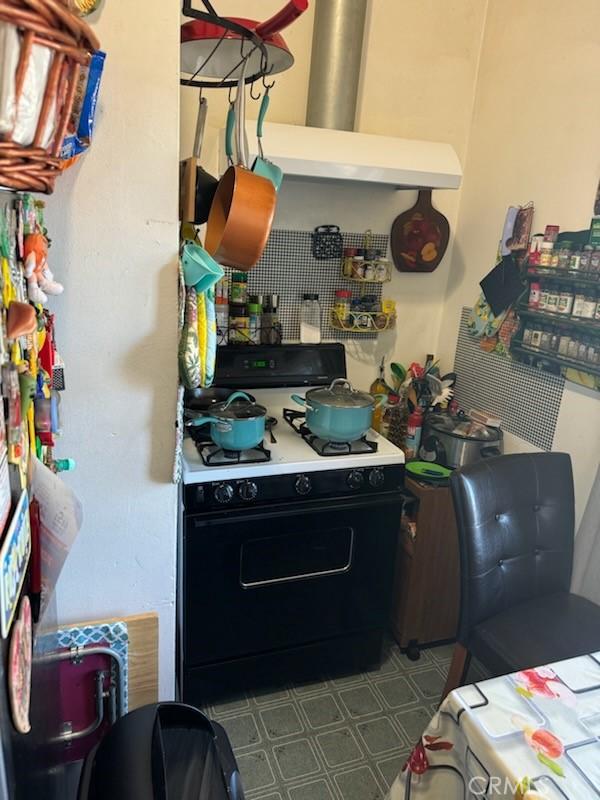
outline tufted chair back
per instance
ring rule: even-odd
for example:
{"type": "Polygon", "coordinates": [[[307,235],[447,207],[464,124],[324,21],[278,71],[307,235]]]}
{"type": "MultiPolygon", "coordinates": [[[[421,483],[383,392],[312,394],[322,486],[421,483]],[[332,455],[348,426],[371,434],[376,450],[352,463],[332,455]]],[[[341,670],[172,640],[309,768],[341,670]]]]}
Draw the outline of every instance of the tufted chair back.
{"type": "Polygon", "coordinates": [[[450,482],[458,524],[461,570],[461,606],[458,640],[466,646],[470,632],[475,625],[515,605],[546,595],[569,591],[573,558],[574,534],[574,497],[571,459],[566,453],[532,453],[501,456],[484,460],[454,472],[450,482]]]}

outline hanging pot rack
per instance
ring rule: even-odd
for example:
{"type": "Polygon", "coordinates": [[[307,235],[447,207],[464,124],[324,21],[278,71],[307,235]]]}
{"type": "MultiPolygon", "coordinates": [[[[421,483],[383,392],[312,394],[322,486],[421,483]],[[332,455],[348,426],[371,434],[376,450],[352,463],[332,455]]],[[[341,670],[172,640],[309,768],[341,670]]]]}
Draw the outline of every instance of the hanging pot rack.
{"type": "Polygon", "coordinates": [[[219,17],[210,0],[202,0],[204,11],[193,8],[193,0],[183,0],[182,13],[191,20],[182,26],[182,71],[190,76],[180,78],[181,85],[201,88],[230,88],[236,86],[242,65],[248,61],[248,73],[244,83],[250,84],[287,69],[292,66],[294,59],[279,31],[288,25],[308,8],[308,0],[289,0],[281,10],[267,21],[260,23],[244,18],[219,17]]]}

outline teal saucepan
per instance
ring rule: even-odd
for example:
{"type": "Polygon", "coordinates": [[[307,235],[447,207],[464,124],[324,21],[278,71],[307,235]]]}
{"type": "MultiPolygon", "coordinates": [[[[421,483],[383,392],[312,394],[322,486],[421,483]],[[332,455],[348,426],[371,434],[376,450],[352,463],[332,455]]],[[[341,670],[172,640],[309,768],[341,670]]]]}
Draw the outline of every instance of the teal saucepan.
{"type": "Polygon", "coordinates": [[[329,387],[321,387],[309,390],[304,398],[298,395],[292,395],[293,401],[306,407],[306,425],[313,434],[328,441],[344,443],[359,440],[370,429],[376,399],[368,393],[355,390],[347,380],[341,378],[333,381],[329,387]]]}
{"type": "Polygon", "coordinates": [[[234,392],[225,402],[215,404],[211,407],[209,416],[199,417],[188,422],[188,426],[195,427],[210,424],[210,436],[215,444],[225,450],[234,451],[240,451],[252,449],[262,442],[265,432],[266,408],[255,403],[244,392],[234,392]]]}

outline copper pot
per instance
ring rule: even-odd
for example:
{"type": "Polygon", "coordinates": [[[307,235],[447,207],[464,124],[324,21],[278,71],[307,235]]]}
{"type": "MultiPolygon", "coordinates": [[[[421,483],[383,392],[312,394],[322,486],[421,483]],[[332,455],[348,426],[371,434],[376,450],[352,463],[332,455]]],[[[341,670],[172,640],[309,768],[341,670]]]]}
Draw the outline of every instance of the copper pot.
{"type": "Polygon", "coordinates": [[[277,195],[274,185],[271,181],[252,172],[248,167],[245,137],[245,87],[246,61],[239,79],[235,105],[236,125],[236,147],[238,164],[230,166],[221,178],[210,209],[204,248],[221,264],[246,271],[255,266],[264,251],[274,219],[277,195]]]}

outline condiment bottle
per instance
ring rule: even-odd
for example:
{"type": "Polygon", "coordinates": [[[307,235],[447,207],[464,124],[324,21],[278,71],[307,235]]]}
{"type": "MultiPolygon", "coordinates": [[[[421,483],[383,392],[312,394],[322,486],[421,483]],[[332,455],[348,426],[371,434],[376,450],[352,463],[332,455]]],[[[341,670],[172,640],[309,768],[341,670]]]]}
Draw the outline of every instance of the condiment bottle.
{"type": "Polygon", "coordinates": [[[245,305],[248,300],[248,275],[242,272],[238,272],[232,274],[232,280],[230,290],[230,302],[234,305],[245,305]]]}
{"type": "Polygon", "coordinates": [[[552,242],[543,241],[540,246],[540,258],[539,262],[540,266],[548,268],[552,265],[552,254],[554,246],[552,242]]]}
{"type": "Polygon", "coordinates": [[[351,278],[353,273],[353,259],[357,253],[357,248],[346,247],[343,252],[343,275],[347,278],[351,278]]]}
{"type": "Polygon", "coordinates": [[[342,289],[335,292],[334,314],[341,323],[346,323],[348,320],[350,312],[350,307],[351,291],[342,289]]]}
{"type": "Polygon", "coordinates": [[[247,307],[245,304],[230,304],[229,329],[229,341],[233,344],[249,344],[249,321],[247,307]]]}
{"type": "Polygon", "coordinates": [[[540,300],[541,286],[538,281],[533,281],[530,285],[530,290],[528,304],[529,309],[538,309],[540,304],[540,300]]]}
{"type": "Polygon", "coordinates": [[[558,312],[565,315],[570,315],[573,309],[574,295],[572,288],[565,286],[560,291],[558,306],[558,312]]]}
{"type": "Polygon", "coordinates": [[[261,344],[261,322],[262,306],[256,303],[250,303],[248,306],[249,330],[249,338],[252,343],[257,344],[261,344]]]}
{"type": "Polygon", "coordinates": [[[547,300],[546,309],[547,313],[557,313],[558,307],[559,294],[557,284],[549,284],[547,300]]]}
{"type": "Polygon", "coordinates": [[[408,416],[408,422],[407,435],[405,445],[405,454],[407,459],[417,458],[421,439],[423,420],[423,409],[418,407],[408,416]]]}

